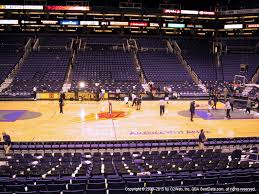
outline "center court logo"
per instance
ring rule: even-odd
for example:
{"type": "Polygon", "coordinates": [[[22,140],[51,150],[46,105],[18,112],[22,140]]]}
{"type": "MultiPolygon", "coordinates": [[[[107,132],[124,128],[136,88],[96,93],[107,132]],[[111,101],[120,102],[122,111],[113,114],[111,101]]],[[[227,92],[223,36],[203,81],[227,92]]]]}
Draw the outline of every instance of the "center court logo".
{"type": "Polygon", "coordinates": [[[92,113],[88,115],[85,116],[85,119],[89,121],[98,120],[103,120],[116,119],[123,118],[127,117],[129,113],[127,113],[123,111],[113,111],[112,113],[106,112],[101,112],[96,114],[92,113]]]}

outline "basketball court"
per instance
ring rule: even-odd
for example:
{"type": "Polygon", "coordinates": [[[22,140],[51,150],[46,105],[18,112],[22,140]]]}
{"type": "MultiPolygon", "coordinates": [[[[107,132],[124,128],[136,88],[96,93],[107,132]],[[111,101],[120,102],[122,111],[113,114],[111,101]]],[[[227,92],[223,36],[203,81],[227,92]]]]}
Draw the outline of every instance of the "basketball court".
{"type": "Polygon", "coordinates": [[[180,139],[197,138],[200,129],[204,128],[207,138],[253,137],[259,136],[259,116],[254,112],[250,115],[245,115],[243,110],[234,110],[231,121],[224,118],[225,113],[223,104],[219,103],[218,110],[214,111],[210,114],[207,114],[207,101],[197,101],[196,103],[200,105],[196,111],[196,115],[193,122],[190,121],[189,114],[189,107],[190,101],[170,101],[170,105],[166,105],[166,111],[164,116],[160,117],[159,112],[159,101],[143,101],[142,106],[140,111],[137,110],[121,101],[112,101],[113,109],[113,114],[108,114],[108,101],[97,102],[87,101],[65,101],[64,114],[59,113],[58,101],[0,101],[0,132],[4,131],[11,135],[13,141],[91,141],[122,140],[147,140],[170,139],[180,139]]]}

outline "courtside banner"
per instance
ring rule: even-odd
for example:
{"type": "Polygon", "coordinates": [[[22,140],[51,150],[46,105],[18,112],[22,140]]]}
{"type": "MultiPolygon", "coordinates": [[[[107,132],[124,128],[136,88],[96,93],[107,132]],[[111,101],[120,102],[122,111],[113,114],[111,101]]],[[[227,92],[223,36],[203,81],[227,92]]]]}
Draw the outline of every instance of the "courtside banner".
{"type": "Polygon", "coordinates": [[[50,100],[55,99],[59,99],[60,95],[60,93],[51,93],[45,92],[47,93],[38,93],[38,95],[37,95],[39,99],[50,100]]]}
{"type": "MultiPolygon", "coordinates": [[[[39,99],[46,100],[50,100],[59,99],[60,97],[60,93],[54,93],[56,92],[51,93],[47,92],[41,92],[43,93],[38,93],[38,95],[37,95],[39,99]]],[[[73,99],[75,98],[75,94],[71,92],[67,92],[69,93],[65,93],[65,99],[68,100],[73,99]]]]}

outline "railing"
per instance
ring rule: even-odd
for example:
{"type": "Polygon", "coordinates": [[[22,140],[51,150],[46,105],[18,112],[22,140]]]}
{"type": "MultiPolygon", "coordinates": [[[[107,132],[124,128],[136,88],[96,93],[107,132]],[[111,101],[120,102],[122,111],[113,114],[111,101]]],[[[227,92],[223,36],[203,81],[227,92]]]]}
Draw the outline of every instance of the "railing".
{"type": "Polygon", "coordinates": [[[253,76],[251,80],[251,83],[255,84],[255,82],[256,84],[259,77],[259,67],[258,67],[256,72],[253,76]]]}
{"type": "Polygon", "coordinates": [[[82,41],[81,37],[79,40],[79,44],[78,49],[81,48],[82,41]]]}
{"type": "Polygon", "coordinates": [[[75,51],[72,51],[69,64],[68,67],[68,69],[66,75],[65,81],[63,85],[63,88],[66,86],[70,84],[71,86],[72,78],[72,68],[75,62],[75,58],[76,54],[75,51]]]}
{"type": "Polygon", "coordinates": [[[184,58],[182,54],[182,52],[178,44],[174,41],[168,41],[168,45],[169,51],[170,51],[176,54],[178,58],[178,59],[180,62],[185,68],[189,74],[192,78],[193,80],[197,85],[202,84],[202,82],[198,76],[195,72],[187,62],[184,58]],[[174,47],[172,47],[173,44],[174,47]],[[171,50],[170,48],[171,47],[171,50]]]}
{"type": "Polygon", "coordinates": [[[174,53],[174,50],[169,40],[167,40],[167,45],[169,52],[174,53]]]}
{"type": "Polygon", "coordinates": [[[126,42],[127,42],[127,50],[129,53],[130,49],[130,46],[128,38],[126,42]]]}
{"type": "Polygon", "coordinates": [[[32,39],[30,37],[29,39],[25,46],[24,47],[25,51],[31,48],[32,39]]]}
{"type": "Polygon", "coordinates": [[[0,92],[1,92],[5,89],[9,87],[9,86],[12,82],[17,73],[21,67],[25,60],[29,54],[31,49],[31,43],[32,39],[30,38],[27,42],[25,46],[24,47],[24,52],[23,56],[19,59],[18,63],[16,64],[14,68],[5,80],[1,85],[0,88],[1,88],[0,92]]]}
{"type": "Polygon", "coordinates": [[[72,50],[72,49],[74,38],[72,38],[71,43],[66,46],[66,50],[72,50]]]}
{"type": "Polygon", "coordinates": [[[35,42],[33,47],[33,51],[39,50],[38,49],[40,42],[38,37],[35,42]]]}
{"type": "Polygon", "coordinates": [[[138,59],[136,51],[134,51],[132,52],[133,56],[133,61],[138,73],[140,73],[141,77],[140,80],[141,84],[146,83],[146,79],[142,68],[138,59]]]}
{"type": "Polygon", "coordinates": [[[32,42],[31,37],[26,44],[24,48],[25,49],[24,52],[23,56],[21,57],[19,61],[16,65],[15,67],[10,74],[9,73],[8,79],[13,79],[15,76],[17,72],[20,68],[24,61],[26,59],[30,52],[31,48],[31,40],[32,42]]]}
{"type": "Polygon", "coordinates": [[[132,50],[133,47],[133,50],[138,51],[139,47],[138,49],[137,43],[135,39],[127,39],[128,51],[132,50]],[[132,41],[133,44],[131,45],[129,41],[132,41]]]}
{"type": "Polygon", "coordinates": [[[139,49],[137,43],[135,39],[132,39],[134,43],[134,45],[137,51],[139,49]]]}
{"type": "Polygon", "coordinates": [[[123,42],[123,51],[126,52],[125,44],[123,42]]]}

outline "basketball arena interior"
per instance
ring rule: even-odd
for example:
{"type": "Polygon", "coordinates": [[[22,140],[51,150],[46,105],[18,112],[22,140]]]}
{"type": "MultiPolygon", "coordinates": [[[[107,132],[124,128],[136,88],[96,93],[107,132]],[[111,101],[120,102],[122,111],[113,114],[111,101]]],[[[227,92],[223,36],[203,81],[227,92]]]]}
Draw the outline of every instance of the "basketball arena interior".
{"type": "Polygon", "coordinates": [[[0,194],[130,194],[134,193],[149,194],[179,193],[208,194],[244,193],[259,194],[259,189],[259,59],[259,0],[216,0],[212,1],[200,0],[92,0],[0,0],[0,134],[0,194]]]}

